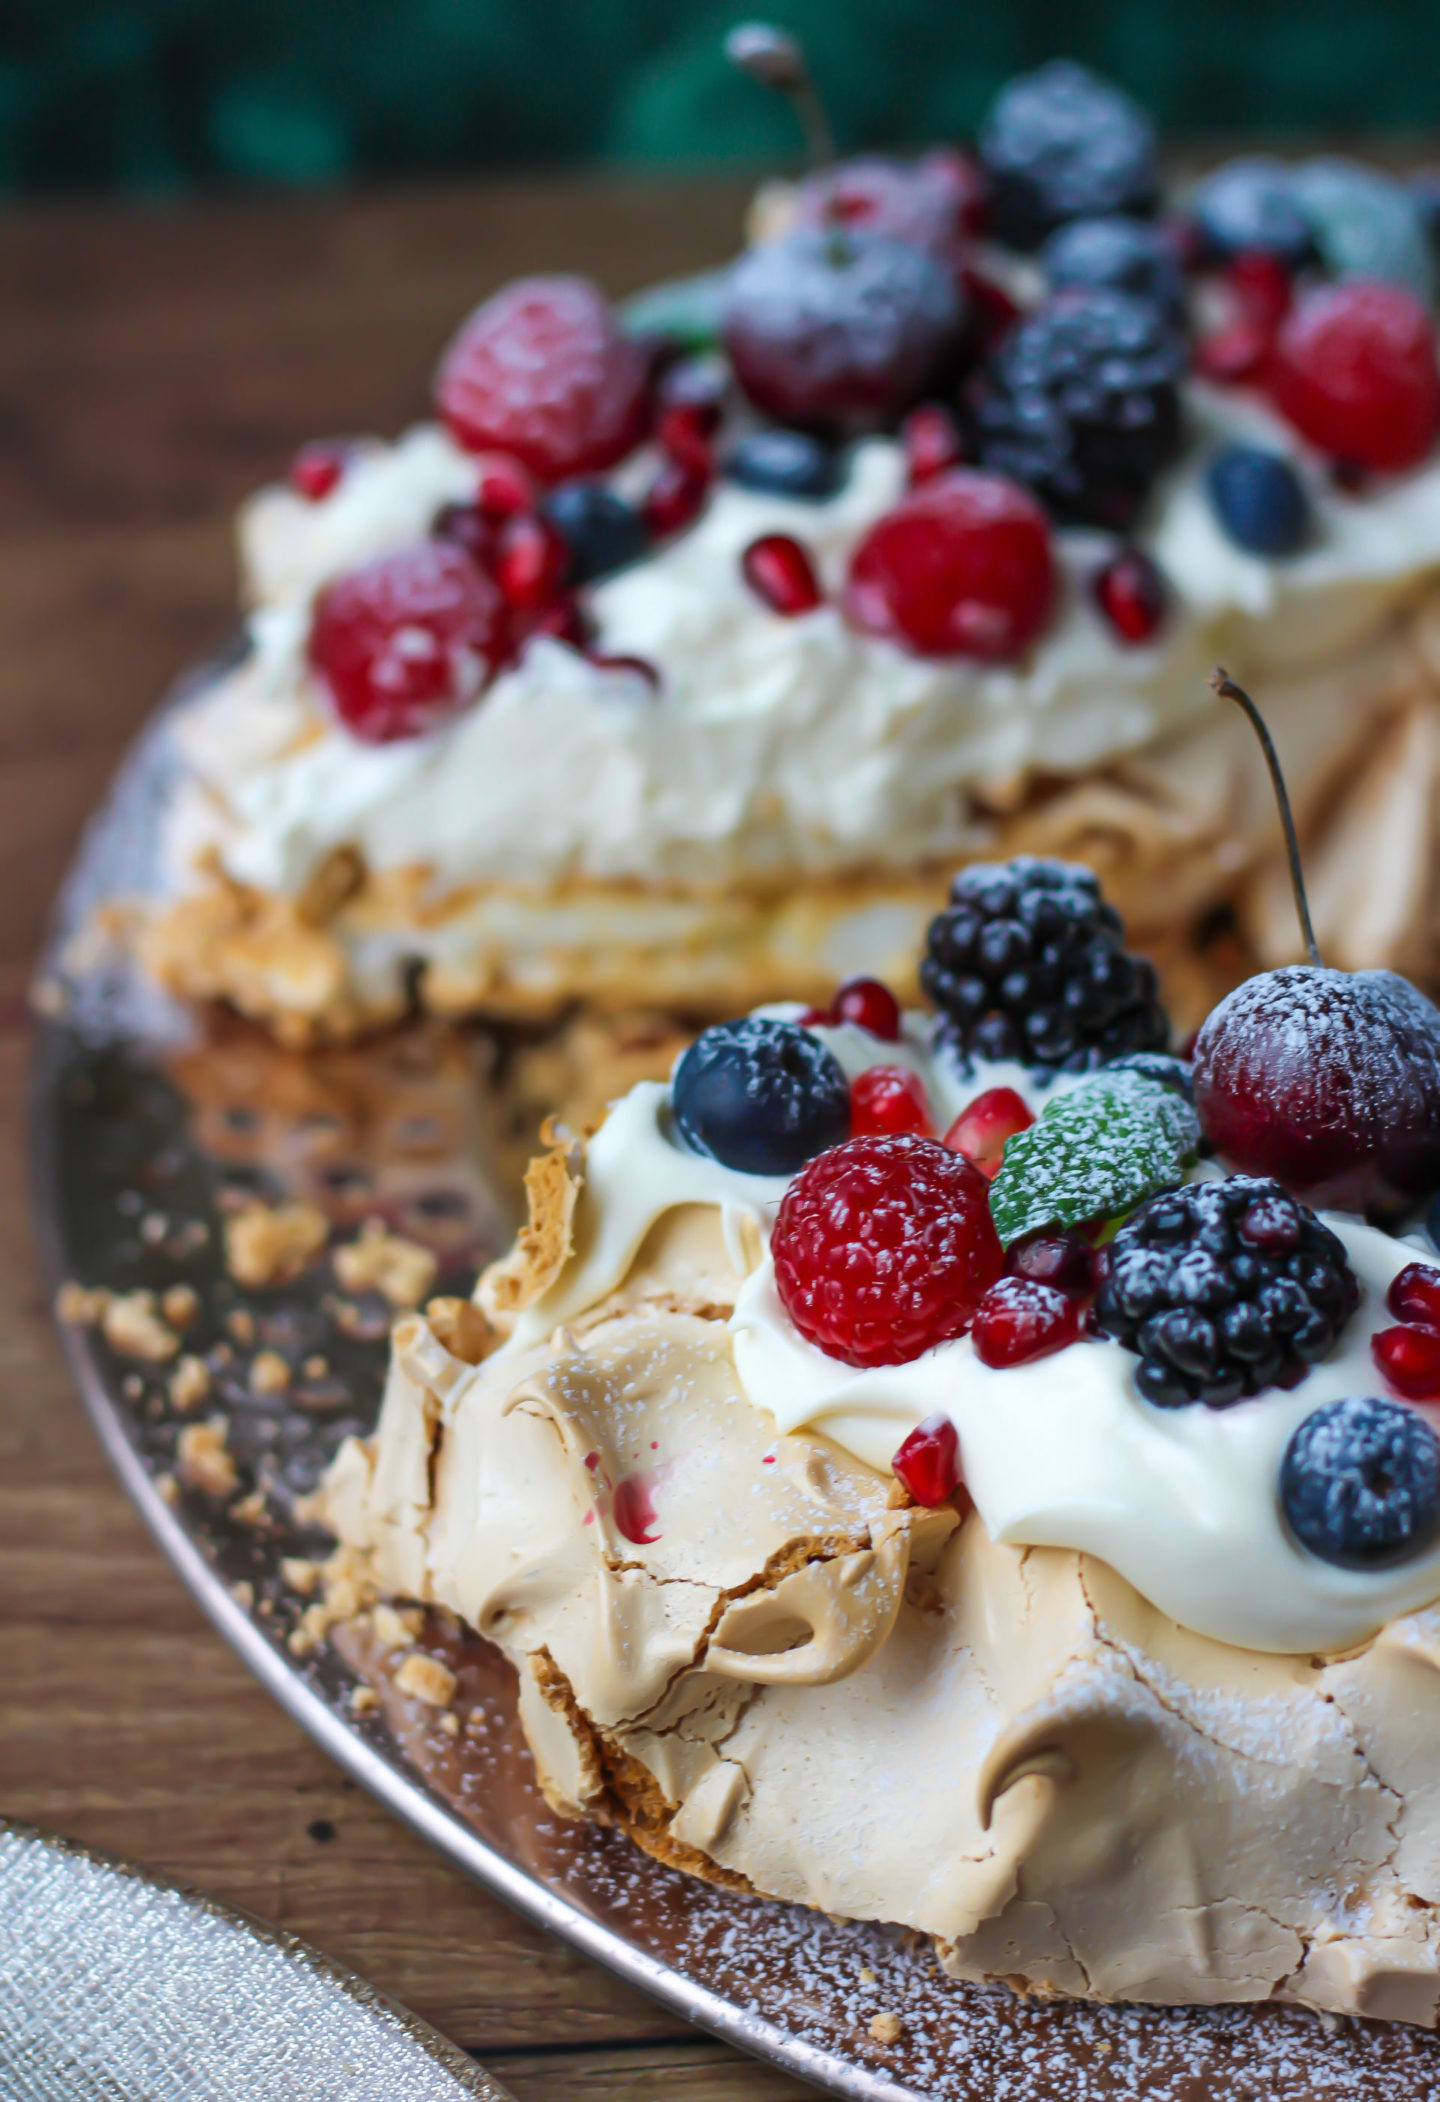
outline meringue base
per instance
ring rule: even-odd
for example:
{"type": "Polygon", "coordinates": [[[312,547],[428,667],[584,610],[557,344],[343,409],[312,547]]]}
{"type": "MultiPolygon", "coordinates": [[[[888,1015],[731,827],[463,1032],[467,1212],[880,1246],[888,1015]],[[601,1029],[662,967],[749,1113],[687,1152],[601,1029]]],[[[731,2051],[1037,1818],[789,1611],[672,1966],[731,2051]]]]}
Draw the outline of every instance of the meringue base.
{"type": "MultiPolygon", "coordinates": [[[[692,1208],[660,1222],[619,1294],[537,1348],[469,1363],[446,1346],[444,1320],[400,1323],[377,1437],[343,1447],[325,1492],[329,1522],[383,1594],[446,1608],[501,1648],[520,1673],[520,1712],[545,1794],[559,1812],[614,1821],[661,1860],[743,1890],[927,1934],[952,1975],[1056,1995],[1175,2004],[1270,2002],[1433,2025],[1440,2005],[1440,1610],[1407,1615],[1354,1655],[1326,1659],[1242,1652],[1183,1631],[1093,1557],[995,1543],[972,1510],[915,1508],[895,1486],[818,1435],[781,1436],[737,1385],[725,1322],[735,1280],[714,1215],[692,1208]]],[[[524,1239],[502,1280],[553,1264],[557,1250],[524,1239]]]]}
{"type": "MultiPolygon", "coordinates": [[[[450,888],[427,866],[371,871],[352,847],[333,850],[296,895],[265,892],[228,877],[213,849],[190,887],[146,917],[139,939],[143,962],[167,988],[187,998],[224,1000],[295,1045],[343,1040],[396,1019],[415,1001],[434,1014],[548,1022],[577,1000],[603,1012],[645,1006],[697,1017],[736,1013],[779,997],[821,1003],[847,975],[878,975],[911,1000],[926,927],[954,870],[969,861],[1036,852],[1093,866],[1139,947],[1185,944],[1186,930],[1219,907],[1231,907],[1262,963],[1296,954],[1296,931],[1269,787],[1245,722],[1226,712],[1075,781],[1030,778],[1008,790],[991,783],[959,822],[954,855],[913,867],[875,866],[701,885],[565,876],[548,885],[476,884],[450,888]]],[[[1261,678],[1258,687],[1286,767],[1303,834],[1316,927],[1328,957],[1345,968],[1387,965],[1433,983],[1440,971],[1440,829],[1440,602],[1434,594],[1336,664],[1261,678]]]]}

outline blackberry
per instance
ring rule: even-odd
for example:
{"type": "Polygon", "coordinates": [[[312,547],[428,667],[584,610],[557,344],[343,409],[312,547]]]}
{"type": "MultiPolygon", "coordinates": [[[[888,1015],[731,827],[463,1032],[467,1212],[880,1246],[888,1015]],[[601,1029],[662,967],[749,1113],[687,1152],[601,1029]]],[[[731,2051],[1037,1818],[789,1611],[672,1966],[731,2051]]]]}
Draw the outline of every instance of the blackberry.
{"type": "Polygon", "coordinates": [[[1148,215],[1160,197],[1155,132],[1147,116],[1125,93],[1074,61],[1058,60],[1011,81],[1000,92],[982,126],[977,143],[988,182],[988,225],[996,240],[1021,249],[1035,249],[1054,228],[1072,219],[1115,213],[1148,215]]]}
{"type": "Polygon", "coordinates": [[[1005,864],[976,864],[953,879],[949,907],[932,921],[920,978],[926,993],[944,1017],[940,1035],[964,1059],[1015,1060],[1052,1070],[1087,1071],[1127,1053],[1164,1051],[1169,1032],[1152,965],[1123,951],[1123,925],[1088,868],[1021,857],[1005,864]]]}
{"type": "Polygon", "coordinates": [[[1120,291],[1148,299],[1179,320],[1185,311],[1185,282],[1175,247],[1166,230],[1154,224],[1119,215],[1073,220],[1055,232],[1046,242],[1040,261],[1052,289],[1080,287],[1120,291]]]}
{"type": "Polygon", "coordinates": [[[1220,1409],[1272,1385],[1292,1386],[1331,1349],[1359,1302],[1359,1287],[1339,1238],[1310,1210],[1271,1179],[1238,1176],[1186,1185],[1149,1199],[1121,1226],[1106,1252],[1105,1274],[1093,1306],[1097,1328],[1141,1356],[1135,1382],[1146,1399],[1162,1408],[1200,1402],[1220,1409]]]}
{"type": "Polygon", "coordinates": [[[1032,487],[1058,520],[1124,531],[1133,522],[1156,478],[1179,452],[1183,425],[1179,384],[1186,361],[1184,342],[1167,311],[1152,301],[1114,290],[1073,288],[1057,292],[1004,341],[979,381],[971,406],[975,454],[982,464],[1032,487]]]}
{"type": "Polygon", "coordinates": [[[1291,1530],[1301,1545],[1322,1560],[1348,1569],[1381,1570],[1414,1556],[1432,1544],[1440,1527],[1440,1440],[1418,1412],[1392,1400],[1353,1395],[1324,1405],[1302,1421],[1287,1446],[1280,1475],[1281,1503],[1291,1530]]]}

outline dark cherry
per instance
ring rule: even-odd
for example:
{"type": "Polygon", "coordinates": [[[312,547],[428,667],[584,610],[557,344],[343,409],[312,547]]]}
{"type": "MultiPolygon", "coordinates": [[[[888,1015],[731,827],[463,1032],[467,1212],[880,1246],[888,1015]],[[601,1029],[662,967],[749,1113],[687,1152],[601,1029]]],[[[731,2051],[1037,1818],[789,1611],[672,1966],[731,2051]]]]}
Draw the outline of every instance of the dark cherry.
{"type": "Polygon", "coordinates": [[[1412,983],[1387,970],[1344,972],[1321,964],[1306,901],[1293,820],[1269,730],[1248,695],[1218,670],[1211,681],[1218,693],[1242,706],[1260,740],[1276,791],[1308,962],[1264,972],[1247,980],[1212,1011],[1196,1038],[1193,1070],[1195,1103],[1203,1133],[1214,1148],[1243,1173],[1273,1177],[1307,1202],[1355,1211],[1381,1222],[1395,1218],[1440,1187],[1440,1012],[1412,983]]]}
{"type": "Polygon", "coordinates": [[[860,228],[800,229],[750,250],[732,273],[722,334],[740,387],[762,413],[792,427],[842,435],[886,426],[937,382],[958,354],[965,318],[963,298],[953,275],[921,250],[860,228]]]}
{"type": "Polygon", "coordinates": [[[837,224],[885,235],[922,250],[953,270],[959,267],[969,236],[977,230],[983,215],[983,179],[976,164],[955,150],[937,149],[910,163],[881,156],[860,156],[811,172],[796,185],[793,202],[797,224],[818,229],[837,224]]]}

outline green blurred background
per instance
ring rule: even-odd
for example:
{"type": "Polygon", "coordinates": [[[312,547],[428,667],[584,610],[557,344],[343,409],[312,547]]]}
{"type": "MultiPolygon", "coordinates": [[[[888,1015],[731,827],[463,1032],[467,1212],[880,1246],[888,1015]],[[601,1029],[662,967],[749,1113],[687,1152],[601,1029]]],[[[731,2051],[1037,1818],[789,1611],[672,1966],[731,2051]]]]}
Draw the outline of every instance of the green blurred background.
{"type": "MultiPolygon", "coordinates": [[[[160,197],[206,186],[320,186],[354,179],[579,162],[699,164],[772,159],[795,148],[787,120],[756,88],[726,71],[719,40],[745,7],[709,0],[0,0],[0,184],[6,194],[107,189],[160,197]]],[[[847,147],[914,143],[968,133],[1006,75],[1059,52],[1084,58],[1124,83],[1179,135],[1429,133],[1440,127],[1440,0],[975,0],[786,0],[773,16],[803,35],[847,147]]]]}

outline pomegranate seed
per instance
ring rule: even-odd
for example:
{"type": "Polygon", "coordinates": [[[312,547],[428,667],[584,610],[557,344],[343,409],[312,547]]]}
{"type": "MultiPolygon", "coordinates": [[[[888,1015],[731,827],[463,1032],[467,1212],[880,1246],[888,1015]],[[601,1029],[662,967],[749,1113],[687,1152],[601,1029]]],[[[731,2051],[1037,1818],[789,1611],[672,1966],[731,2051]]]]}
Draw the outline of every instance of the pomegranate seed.
{"type": "Polygon", "coordinates": [[[1011,331],[1020,317],[1021,308],[1000,285],[976,270],[967,267],[961,270],[961,282],[968,299],[972,330],[980,355],[988,357],[1011,331]]]}
{"type": "Polygon", "coordinates": [[[1440,428],[1440,369],[1431,314],[1416,294],[1397,284],[1355,279],[1314,288],[1301,297],[1278,331],[1269,384],[1277,406],[1296,430],[1322,451],[1377,471],[1398,470],[1415,465],[1430,452],[1440,428]]]}
{"type": "Polygon", "coordinates": [[[947,1503],[960,1485],[959,1445],[957,1429],[948,1417],[937,1413],[925,1419],[902,1442],[892,1459],[892,1471],[920,1506],[934,1508],[947,1503]]]}
{"type": "Polygon", "coordinates": [[[849,1022],[886,1041],[898,1041],[901,1031],[901,1009],[893,992],[878,979],[857,976],[844,982],[837,993],[828,1019],[838,1022],[849,1022]]]}
{"type": "Polygon", "coordinates": [[[476,484],[475,503],[484,517],[493,523],[502,523],[512,517],[529,513],[535,508],[536,494],[533,479],[520,461],[497,454],[482,463],[476,484]]]}
{"type": "Polygon", "coordinates": [[[536,610],[546,603],[559,587],[569,563],[569,551],[563,537],[540,515],[522,515],[511,518],[504,529],[494,567],[496,578],[509,604],[521,611],[536,610]]]}
{"type": "Polygon", "coordinates": [[[1240,314],[1272,337],[1292,307],[1293,291],[1289,276],[1281,263],[1271,254],[1257,251],[1243,253],[1235,257],[1224,272],[1224,282],[1240,314]]]}
{"type": "Polygon", "coordinates": [[[1007,1140],[1035,1122],[1034,1116],[1018,1092],[1011,1087],[996,1087],[982,1092],[961,1112],[945,1135],[944,1144],[974,1163],[987,1180],[993,1180],[1000,1170],[1007,1140]]]}
{"type": "Polygon", "coordinates": [[[932,1136],[929,1108],[924,1086],[918,1075],[903,1067],[882,1065],[867,1069],[850,1082],[851,1135],[902,1134],[932,1136]]]}
{"type": "Polygon", "coordinates": [[[1081,1234],[1043,1231],[1010,1245],[1005,1262],[1007,1274],[1070,1292],[1087,1293],[1096,1286],[1095,1254],[1081,1234]]]}
{"type": "Polygon", "coordinates": [[[906,460],[909,486],[914,488],[961,463],[963,452],[959,430],[949,411],[939,404],[924,404],[911,412],[902,425],[901,436],[906,460]]]}
{"type": "Polygon", "coordinates": [[[699,474],[679,460],[667,458],[660,468],[644,500],[642,507],[645,523],[654,537],[665,537],[680,531],[693,522],[703,506],[709,486],[708,478],[699,474]]]}
{"type": "Polygon", "coordinates": [[[288,471],[288,480],[293,490],[309,502],[319,502],[329,495],[342,479],[354,447],[353,440],[324,440],[310,442],[300,447],[292,458],[288,471]]]}
{"type": "Polygon", "coordinates": [[[800,542],[785,534],[770,534],[759,537],[745,549],[740,562],[746,583],[774,612],[787,618],[800,616],[817,608],[824,599],[810,556],[800,542]]]}
{"type": "Polygon", "coordinates": [[[549,635],[581,651],[588,651],[594,640],[595,630],[593,622],[573,592],[561,591],[540,608],[533,621],[532,632],[549,635]]]}
{"type": "Polygon", "coordinates": [[[658,692],[662,686],[661,674],[653,662],[641,656],[632,654],[591,652],[591,661],[597,668],[607,671],[628,673],[638,675],[645,680],[654,691],[658,692]]]}
{"type": "Polygon", "coordinates": [[[443,507],[436,517],[432,530],[434,538],[460,548],[481,568],[489,568],[497,552],[498,536],[494,523],[476,503],[453,503],[443,507]]]}
{"type": "Polygon", "coordinates": [[[1054,601],[1055,575],[1048,519],[1031,495],[1001,475],[955,468],[910,493],[872,526],[852,555],[844,602],[851,625],[925,656],[1013,660],[1028,648],[1048,622],[1054,601]]]}
{"type": "Polygon", "coordinates": [[[1200,375],[1218,384],[1235,384],[1257,376],[1270,354],[1273,339],[1270,332],[1251,320],[1240,320],[1219,329],[1200,342],[1195,353],[1195,368],[1200,375]]]}
{"type": "Polygon", "coordinates": [[[1407,1265],[1392,1281],[1386,1297],[1387,1308],[1398,1321],[1440,1329],[1440,1269],[1425,1263],[1416,1262],[1407,1265]]]}
{"type": "Polygon", "coordinates": [[[1123,549],[1101,568],[1094,579],[1093,592],[1102,612],[1122,641],[1138,645],[1150,639],[1159,627],[1166,609],[1166,590],[1160,571],[1148,555],[1137,549],[1123,549]]]}
{"type": "Polygon", "coordinates": [[[656,431],[657,440],[667,455],[694,474],[707,481],[714,475],[714,456],[711,437],[718,421],[718,406],[712,417],[709,405],[680,403],[664,408],[659,418],[656,431]]]}
{"type": "Polygon", "coordinates": [[[1405,1398],[1415,1400],[1440,1398],[1440,1330],[1408,1324],[1382,1330],[1371,1337],[1371,1349],[1374,1362],[1389,1383],[1405,1398]]]}
{"type": "Polygon", "coordinates": [[[1082,1328],[1083,1311],[1076,1299],[1052,1285],[1024,1277],[1008,1275],[991,1287],[978,1306],[972,1331],[977,1354],[983,1364],[996,1369],[1028,1362],[1059,1350],[1078,1339],[1082,1328]]]}

